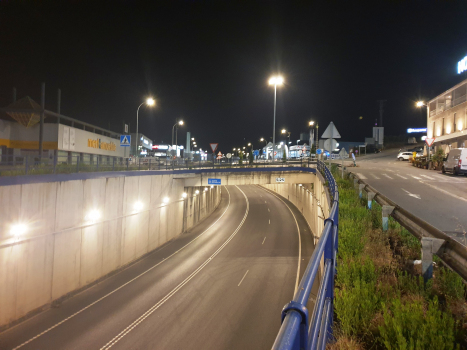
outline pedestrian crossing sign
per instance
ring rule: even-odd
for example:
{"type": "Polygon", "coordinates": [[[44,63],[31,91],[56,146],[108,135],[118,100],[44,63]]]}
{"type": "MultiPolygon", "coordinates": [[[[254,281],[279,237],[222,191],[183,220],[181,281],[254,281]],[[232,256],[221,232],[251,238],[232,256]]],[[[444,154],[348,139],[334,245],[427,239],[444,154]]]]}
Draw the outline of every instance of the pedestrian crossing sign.
{"type": "Polygon", "coordinates": [[[121,135],[120,138],[120,146],[127,147],[129,147],[131,143],[131,136],[129,135],[121,135]]]}

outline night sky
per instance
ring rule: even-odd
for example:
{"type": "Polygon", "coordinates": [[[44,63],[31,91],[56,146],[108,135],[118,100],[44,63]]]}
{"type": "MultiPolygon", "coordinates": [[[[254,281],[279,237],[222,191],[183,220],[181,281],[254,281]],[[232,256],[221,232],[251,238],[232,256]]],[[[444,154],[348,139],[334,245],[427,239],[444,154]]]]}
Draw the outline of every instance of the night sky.
{"type": "Polygon", "coordinates": [[[387,99],[383,121],[386,136],[404,134],[406,127],[426,127],[426,112],[415,109],[414,102],[420,99],[429,100],[466,78],[457,74],[457,62],[467,55],[467,1],[374,1],[370,2],[338,1],[260,1],[181,1],[0,1],[0,106],[4,107],[11,103],[12,88],[17,87],[18,99],[27,95],[40,103],[40,82],[46,82],[46,109],[55,110],[57,89],[62,89],[62,114],[120,132],[124,121],[135,128],[137,107],[149,95],[157,100],[157,108],[140,110],[140,131],[156,142],[170,143],[172,127],[179,117],[187,123],[179,131],[179,140],[184,140],[189,130],[204,150],[210,142],[219,142],[222,153],[251,142],[257,147],[261,137],[272,137],[273,109],[273,88],[267,84],[269,76],[280,72],[287,83],[278,90],[277,103],[276,139],[280,141],[279,130],[284,127],[292,132],[291,139],[295,142],[310,120],[319,122],[321,134],[332,120],[342,135],[342,141],[362,141],[369,136],[379,112],[378,99],[387,99]]]}

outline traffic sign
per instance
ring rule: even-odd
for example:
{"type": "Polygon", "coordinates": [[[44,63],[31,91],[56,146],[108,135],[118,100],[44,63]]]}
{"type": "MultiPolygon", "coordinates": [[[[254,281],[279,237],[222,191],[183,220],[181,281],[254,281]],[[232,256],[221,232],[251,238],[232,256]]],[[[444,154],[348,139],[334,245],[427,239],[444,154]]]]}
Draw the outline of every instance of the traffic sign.
{"type": "Polygon", "coordinates": [[[226,156],[229,160],[230,159],[232,155],[230,154],[232,153],[227,153],[226,156]]]}
{"type": "Polygon", "coordinates": [[[276,182],[283,183],[285,182],[285,178],[278,177],[277,179],[276,177],[276,182]]]}
{"type": "Polygon", "coordinates": [[[219,150],[218,154],[217,159],[222,159],[222,154],[219,150]]]}
{"type": "Polygon", "coordinates": [[[217,150],[218,144],[219,143],[210,143],[210,147],[211,147],[213,153],[217,150]]]}
{"type": "Polygon", "coordinates": [[[131,136],[129,135],[121,135],[120,138],[120,146],[125,147],[129,147],[131,143],[131,136]]]}
{"type": "Polygon", "coordinates": [[[325,138],[333,139],[334,138],[341,138],[341,136],[337,130],[337,129],[333,123],[334,122],[330,122],[330,123],[326,129],[321,137],[322,139],[325,138]]]}
{"type": "Polygon", "coordinates": [[[426,138],[425,141],[428,146],[431,147],[435,140],[435,138],[426,138]]]}
{"type": "Polygon", "coordinates": [[[345,148],[342,148],[340,152],[339,151],[339,155],[340,155],[342,159],[347,158],[348,158],[348,154],[345,148]]]}
{"type": "Polygon", "coordinates": [[[324,143],[324,149],[332,152],[333,151],[336,149],[337,145],[337,141],[333,139],[327,139],[324,143]]]}
{"type": "Polygon", "coordinates": [[[208,184],[211,185],[221,185],[221,179],[213,178],[208,178],[208,184]]]}
{"type": "Polygon", "coordinates": [[[259,156],[259,150],[254,150],[253,154],[255,155],[253,156],[259,156]]]}
{"type": "Polygon", "coordinates": [[[317,149],[316,151],[316,155],[317,153],[318,155],[322,153],[322,149],[317,149]]]}

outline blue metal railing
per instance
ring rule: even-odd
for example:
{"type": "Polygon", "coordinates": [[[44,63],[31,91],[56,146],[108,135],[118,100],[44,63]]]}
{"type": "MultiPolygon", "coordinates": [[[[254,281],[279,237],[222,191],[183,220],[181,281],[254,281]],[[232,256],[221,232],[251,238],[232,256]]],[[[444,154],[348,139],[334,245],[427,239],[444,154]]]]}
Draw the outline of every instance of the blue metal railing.
{"type": "Polygon", "coordinates": [[[282,324],[273,346],[273,350],[325,349],[327,341],[332,335],[334,293],[334,279],[336,272],[336,258],[338,243],[338,214],[339,194],[335,180],[330,171],[323,162],[318,161],[317,168],[326,180],[333,200],[330,215],[325,221],[325,225],[320,238],[310,259],[293,300],[282,309],[282,324]],[[319,268],[321,260],[324,256],[324,270],[312,316],[308,318],[307,302],[319,268]]]}

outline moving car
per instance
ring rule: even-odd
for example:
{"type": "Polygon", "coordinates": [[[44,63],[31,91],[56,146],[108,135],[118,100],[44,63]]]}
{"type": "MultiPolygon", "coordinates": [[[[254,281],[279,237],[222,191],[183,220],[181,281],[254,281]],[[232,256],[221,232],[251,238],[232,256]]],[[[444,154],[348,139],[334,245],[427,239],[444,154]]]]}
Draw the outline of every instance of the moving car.
{"type": "Polygon", "coordinates": [[[409,158],[413,156],[413,154],[412,152],[402,151],[404,152],[399,152],[398,156],[397,154],[397,159],[400,161],[409,160],[409,158]]]}
{"type": "Polygon", "coordinates": [[[451,149],[446,158],[443,165],[442,169],[442,173],[451,172],[455,175],[463,174],[467,174],[467,148],[457,148],[455,149],[451,149]]]}

